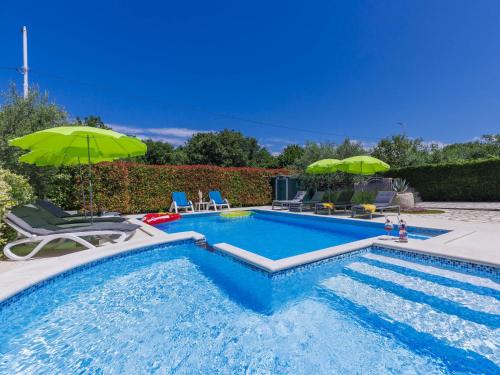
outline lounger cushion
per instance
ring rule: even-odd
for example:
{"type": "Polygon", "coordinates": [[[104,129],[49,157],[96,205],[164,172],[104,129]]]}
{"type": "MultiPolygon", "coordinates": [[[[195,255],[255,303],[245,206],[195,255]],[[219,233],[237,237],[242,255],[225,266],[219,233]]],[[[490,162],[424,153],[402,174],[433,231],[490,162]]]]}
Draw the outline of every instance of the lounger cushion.
{"type": "Polygon", "coordinates": [[[298,202],[302,202],[305,197],[307,193],[306,191],[298,191],[292,200],[275,200],[272,202],[277,203],[281,203],[298,202]]]}
{"type": "Polygon", "coordinates": [[[58,206],[49,201],[45,200],[36,200],[36,205],[40,206],[40,207],[49,212],[56,217],[61,218],[68,217],[72,216],[71,215],[58,206]]]}
{"type": "Polygon", "coordinates": [[[214,201],[216,205],[221,205],[226,204],[225,200],[223,199],[221,194],[220,191],[210,191],[209,194],[210,199],[214,201]]]}
{"type": "Polygon", "coordinates": [[[391,191],[379,191],[374,201],[374,204],[385,204],[387,205],[391,203],[394,198],[396,194],[395,192],[391,191]]]}
{"type": "Polygon", "coordinates": [[[90,222],[80,223],[69,223],[65,222],[61,224],[54,224],[52,220],[54,218],[51,214],[44,210],[31,205],[26,205],[13,208],[6,218],[22,229],[32,234],[41,235],[82,231],[113,230],[127,232],[133,231],[139,228],[139,225],[128,223],[106,222],[96,222],[90,225],[90,222]]]}
{"type": "Polygon", "coordinates": [[[184,207],[191,206],[191,205],[187,199],[186,194],[183,192],[172,192],[172,200],[176,203],[178,207],[184,207]]]}

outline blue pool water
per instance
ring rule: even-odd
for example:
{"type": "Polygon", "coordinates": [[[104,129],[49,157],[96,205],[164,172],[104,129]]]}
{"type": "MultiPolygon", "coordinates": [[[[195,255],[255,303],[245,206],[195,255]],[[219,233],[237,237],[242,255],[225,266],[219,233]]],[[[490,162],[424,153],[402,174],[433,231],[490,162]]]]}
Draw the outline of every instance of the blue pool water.
{"type": "Polygon", "coordinates": [[[342,374],[405,374],[500,373],[500,287],[497,269],[495,274],[461,272],[457,269],[379,249],[363,250],[349,256],[271,276],[249,268],[229,257],[202,249],[190,242],[176,245],[160,246],[103,262],[57,278],[42,286],[0,305],[0,373],[73,374],[203,373],[342,374]]]}
{"type": "MultiPolygon", "coordinates": [[[[157,227],[169,233],[188,231],[195,231],[205,235],[208,243],[213,244],[224,242],[236,246],[274,260],[280,259],[312,251],[387,234],[381,223],[369,223],[353,222],[340,219],[327,219],[320,217],[301,217],[294,215],[261,211],[255,211],[250,217],[231,219],[221,217],[217,214],[185,216],[180,220],[160,225],[157,227]]],[[[423,239],[442,232],[429,230],[425,232],[421,229],[414,228],[410,230],[410,238],[423,239]]],[[[397,236],[397,232],[393,230],[392,235],[397,236]]]]}

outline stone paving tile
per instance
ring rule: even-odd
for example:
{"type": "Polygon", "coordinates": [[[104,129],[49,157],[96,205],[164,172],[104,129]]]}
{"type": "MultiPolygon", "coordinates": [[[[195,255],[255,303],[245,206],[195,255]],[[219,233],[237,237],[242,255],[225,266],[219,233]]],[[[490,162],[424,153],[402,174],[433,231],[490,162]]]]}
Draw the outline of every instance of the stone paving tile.
{"type": "Polygon", "coordinates": [[[500,210],[500,202],[419,202],[416,206],[430,208],[453,209],[468,209],[475,210],[473,209],[484,210],[500,210]]]}
{"type": "MultiPolygon", "coordinates": [[[[456,209],[452,209],[450,210],[443,210],[446,212],[442,214],[423,215],[413,214],[410,216],[420,217],[422,218],[426,217],[431,218],[465,222],[486,223],[496,223],[500,224],[500,211],[494,211],[474,210],[468,209],[464,210],[456,209]]],[[[429,208],[431,207],[425,206],[429,208]]]]}

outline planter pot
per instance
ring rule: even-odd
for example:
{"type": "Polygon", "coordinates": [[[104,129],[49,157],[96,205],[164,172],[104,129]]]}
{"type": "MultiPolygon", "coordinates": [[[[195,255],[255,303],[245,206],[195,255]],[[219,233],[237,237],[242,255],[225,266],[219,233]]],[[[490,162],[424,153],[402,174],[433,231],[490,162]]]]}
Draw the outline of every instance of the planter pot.
{"type": "Polygon", "coordinates": [[[413,208],[415,205],[414,193],[408,192],[406,193],[397,193],[396,197],[394,199],[394,204],[399,204],[403,210],[404,209],[413,208]]]}

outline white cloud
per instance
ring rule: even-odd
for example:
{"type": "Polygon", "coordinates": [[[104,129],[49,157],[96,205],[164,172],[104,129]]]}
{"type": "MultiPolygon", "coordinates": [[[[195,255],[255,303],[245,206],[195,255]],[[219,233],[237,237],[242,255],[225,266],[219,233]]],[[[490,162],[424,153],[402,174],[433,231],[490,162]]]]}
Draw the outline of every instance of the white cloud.
{"type": "Polygon", "coordinates": [[[184,138],[188,138],[197,133],[202,133],[211,132],[208,130],[202,130],[183,128],[146,128],[145,131],[146,132],[154,134],[163,135],[168,135],[176,137],[184,138]]]}
{"type": "Polygon", "coordinates": [[[113,129],[113,130],[127,134],[136,136],[143,139],[154,139],[152,140],[167,142],[177,146],[182,145],[193,135],[197,133],[202,133],[211,132],[211,130],[203,130],[184,128],[140,128],[132,126],[113,124],[105,124],[113,129]]]}
{"type": "Polygon", "coordinates": [[[135,127],[119,125],[117,124],[106,123],[105,125],[112,128],[113,130],[131,135],[132,134],[139,134],[143,132],[144,130],[145,129],[135,127]]]}

